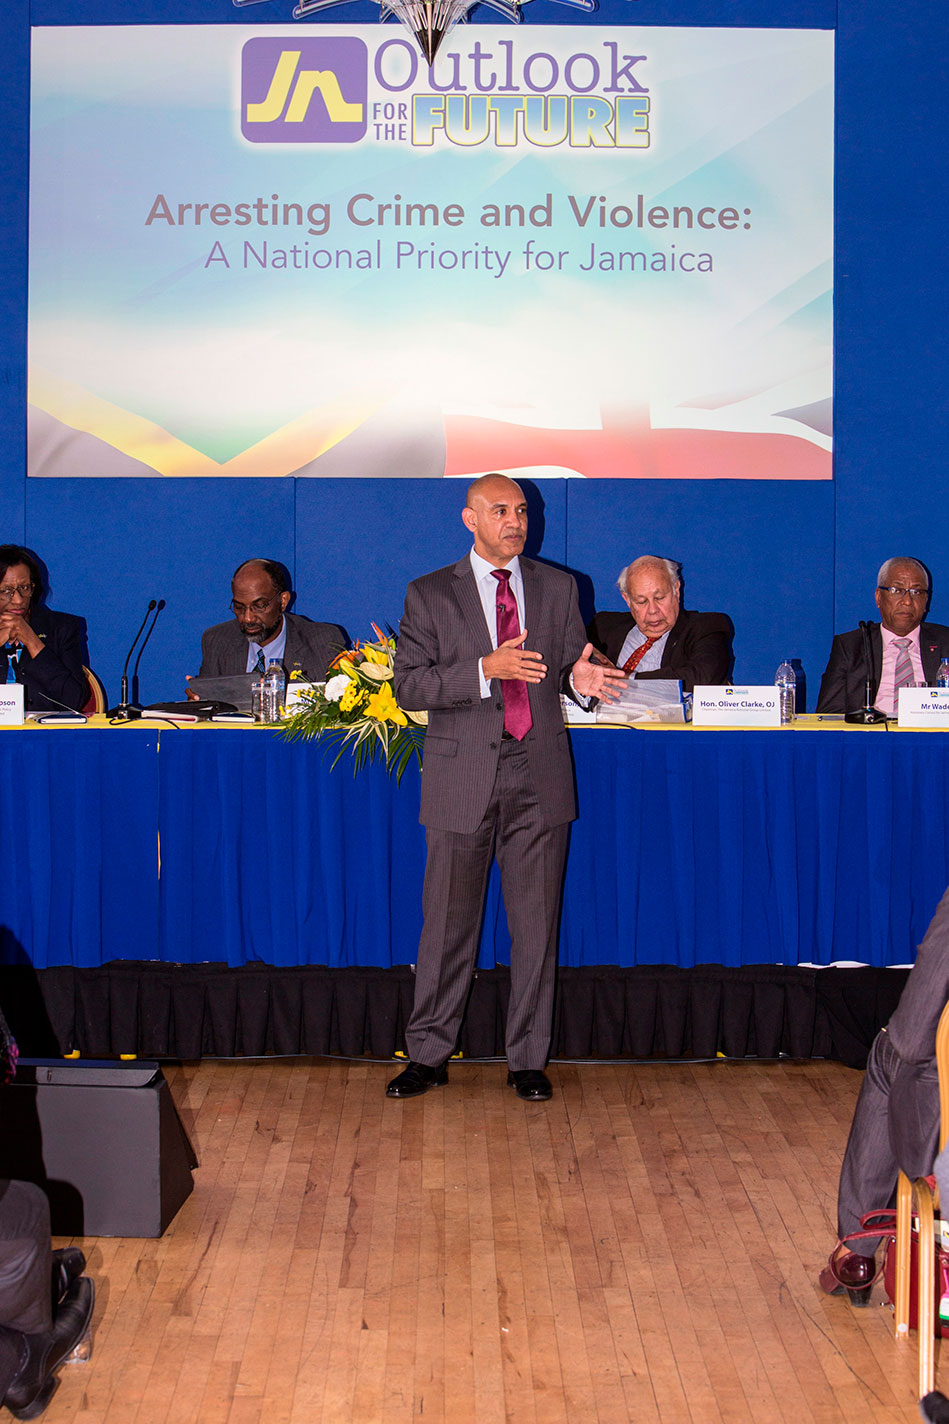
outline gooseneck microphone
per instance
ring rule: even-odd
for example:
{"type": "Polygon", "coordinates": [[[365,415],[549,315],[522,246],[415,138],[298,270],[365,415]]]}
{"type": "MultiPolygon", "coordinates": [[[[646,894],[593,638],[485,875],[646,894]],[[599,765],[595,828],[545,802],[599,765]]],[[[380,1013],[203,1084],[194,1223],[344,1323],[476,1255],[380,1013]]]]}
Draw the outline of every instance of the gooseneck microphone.
{"type": "Polygon", "coordinates": [[[858,711],[846,712],[844,721],[851,724],[872,725],[886,720],[886,714],[876,708],[872,704],[873,689],[872,660],[869,626],[865,620],[860,620],[859,625],[862,635],[864,661],[866,670],[864,707],[858,711]]]}
{"type": "Polygon", "coordinates": [[[151,599],[141,624],[130,647],[124,664],[121,685],[120,703],[115,707],[108,710],[106,716],[113,720],[120,721],[129,721],[141,717],[141,709],[130,705],[129,698],[128,666],[133,652],[151,612],[156,609],[157,603],[156,599],[151,599]]]}
{"type": "Polygon", "coordinates": [[[166,605],[165,599],[160,599],[157,603],[151,624],[140,646],[133,670],[131,682],[132,688],[133,705],[141,707],[140,700],[138,676],[138,671],[142,655],[154,629],[157,618],[166,605]]]}

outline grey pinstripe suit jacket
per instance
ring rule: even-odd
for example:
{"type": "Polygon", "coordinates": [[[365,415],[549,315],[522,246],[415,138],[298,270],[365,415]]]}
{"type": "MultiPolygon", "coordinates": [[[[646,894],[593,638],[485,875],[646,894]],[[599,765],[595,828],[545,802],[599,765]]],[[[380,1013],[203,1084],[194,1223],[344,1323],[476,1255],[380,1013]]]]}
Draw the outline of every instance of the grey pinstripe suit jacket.
{"type": "MultiPolygon", "coordinates": [[[[325,676],[329,664],[347,644],[345,631],[335,624],[312,621],[302,616],[287,613],[286,617],[287,631],[284,664],[288,673],[297,661],[311,678],[319,680],[325,676]]],[[[225,676],[245,672],[248,652],[248,643],[235,618],[205,630],[201,637],[202,658],[200,676],[225,676]]]]}
{"type": "MultiPolygon", "coordinates": [[[[499,683],[493,682],[491,696],[481,699],[477,660],[492,653],[492,644],[468,556],[456,563],[417,579],[408,586],[395,661],[395,693],[402,707],[430,712],[425,742],[420,821],[429,827],[471,834],[481,822],[495,782],[503,727],[503,702],[499,683]]],[[[543,682],[528,686],[533,725],[524,741],[543,825],[553,826],[576,818],[576,804],[572,761],[559,698],[560,688],[586,642],[574,580],[569,574],[521,556],[520,565],[523,578],[527,647],[541,653],[549,671],[543,682]]]]}

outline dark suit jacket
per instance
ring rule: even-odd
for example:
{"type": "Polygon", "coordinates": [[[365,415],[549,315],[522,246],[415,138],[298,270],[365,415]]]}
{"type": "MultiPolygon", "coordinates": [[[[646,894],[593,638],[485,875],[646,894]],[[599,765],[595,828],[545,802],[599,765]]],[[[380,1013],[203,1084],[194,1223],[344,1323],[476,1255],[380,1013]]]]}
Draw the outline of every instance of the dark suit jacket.
{"type": "MultiPolygon", "coordinates": [[[[817,705],[817,712],[843,712],[856,711],[864,707],[866,674],[862,631],[858,629],[834,636],[829,659],[823,675],[817,705]]],[[[920,652],[926,680],[934,684],[941,658],[949,656],[949,627],[924,622],[920,627],[920,652]]],[[[871,706],[875,700],[882,672],[882,640],[879,623],[869,623],[872,668],[871,685],[871,706]]]]}
{"type": "MultiPolygon", "coordinates": [[[[30,626],[44,642],[44,649],[33,659],[23,650],[17,663],[16,679],[25,686],[25,703],[28,711],[59,711],[64,706],[79,711],[88,699],[89,691],[83,670],[85,647],[85,623],[81,618],[49,609],[42,605],[32,605],[29,615],[30,626]]],[[[0,642],[0,684],[6,681],[9,660],[3,646],[0,642]]]]}
{"type": "MultiPolygon", "coordinates": [[[[731,619],[720,613],[681,610],[664,646],[660,669],[635,673],[637,679],[680,679],[686,692],[691,692],[695,685],[720,685],[730,680],[734,629],[731,619]]],[[[624,641],[635,623],[630,613],[598,612],[587,630],[590,641],[613,662],[617,664],[624,641]]]]}
{"type": "MultiPolygon", "coordinates": [[[[496,778],[504,719],[500,682],[491,682],[491,696],[481,699],[477,659],[490,655],[493,646],[468,556],[415,581],[408,586],[395,659],[395,694],[402,707],[430,712],[425,742],[420,819],[425,826],[470,834],[478,827],[486,811],[496,778]]],[[[521,556],[528,647],[541,653],[549,671],[542,682],[528,686],[533,725],[524,742],[542,824],[549,827],[569,821],[577,815],[572,760],[560,702],[561,684],[584,648],[585,639],[574,580],[569,574],[521,556]]]]}
{"type": "MultiPolygon", "coordinates": [[[[330,662],[348,645],[347,633],[339,626],[331,623],[315,622],[300,615],[284,614],[287,625],[287,634],[284,661],[287,674],[297,662],[311,680],[323,680],[330,662]]],[[[248,640],[241,631],[235,618],[205,630],[201,638],[202,655],[200,676],[227,676],[245,672],[248,652],[248,640]]]]}

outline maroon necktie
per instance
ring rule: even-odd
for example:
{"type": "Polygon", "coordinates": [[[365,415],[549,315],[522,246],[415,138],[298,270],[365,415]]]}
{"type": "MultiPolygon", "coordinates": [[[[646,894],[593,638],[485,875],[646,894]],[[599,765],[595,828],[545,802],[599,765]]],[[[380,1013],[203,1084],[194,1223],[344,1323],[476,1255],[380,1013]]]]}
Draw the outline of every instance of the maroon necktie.
{"type": "MultiPolygon", "coordinates": [[[[532,717],[529,704],[528,684],[524,681],[506,679],[500,681],[504,703],[504,728],[514,739],[521,740],[532,727],[532,717]]],[[[516,603],[510,587],[510,574],[508,570],[493,570],[493,575],[498,582],[496,602],[497,632],[498,646],[517,636],[520,631],[520,626],[516,603]]]]}
{"type": "Polygon", "coordinates": [[[624,664],[622,670],[625,674],[632,674],[638,666],[640,662],[648,651],[658,639],[654,638],[647,638],[647,640],[633,651],[624,664]]]}

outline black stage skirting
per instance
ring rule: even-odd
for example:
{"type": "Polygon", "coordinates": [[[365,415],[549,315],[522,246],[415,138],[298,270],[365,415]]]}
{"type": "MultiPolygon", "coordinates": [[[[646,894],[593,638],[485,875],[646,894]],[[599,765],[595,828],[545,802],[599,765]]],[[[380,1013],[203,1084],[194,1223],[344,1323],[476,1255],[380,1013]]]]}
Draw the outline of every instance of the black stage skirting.
{"type": "MultiPolygon", "coordinates": [[[[97,968],[12,966],[0,969],[0,1001],[24,1056],[48,1056],[78,1050],[83,1058],[135,1054],[143,1057],[194,1060],[202,1057],[292,1055],[388,1058],[404,1047],[404,1028],[412,1005],[413,977],[410,967],[342,969],[211,964],[174,966],[138,961],[117,961],[97,968]]],[[[810,969],[765,965],[732,968],[712,964],[685,968],[663,966],[560,968],[552,1050],[553,1058],[746,1058],[828,1058],[863,1068],[874,1035],[894,1010],[908,971],[875,967],[810,969]]],[[[476,973],[459,1046],[466,1058],[502,1057],[509,972],[501,968],[476,973]]]]}

